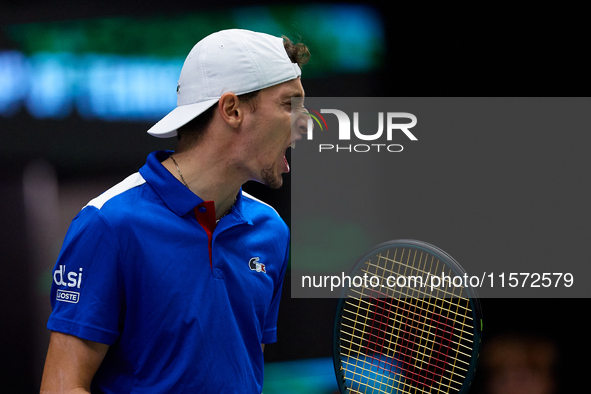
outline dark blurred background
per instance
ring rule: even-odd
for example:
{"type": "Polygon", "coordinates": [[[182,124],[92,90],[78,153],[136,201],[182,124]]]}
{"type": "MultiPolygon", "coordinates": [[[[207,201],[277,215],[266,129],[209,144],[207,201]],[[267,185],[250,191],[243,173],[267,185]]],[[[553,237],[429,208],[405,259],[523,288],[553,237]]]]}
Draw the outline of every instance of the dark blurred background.
{"type": "MultiPolygon", "coordinates": [[[[175,85],[182,62],[192,45],[211,32],[225,28],[240,27],[300,39],[308,44],[312,53],[311,63],[303,69],[303,83],[308,97],[355,96],[587,96],[589,91],[586,33],[577,21],[577,10],[555,10],[551,16],[537,9],[504,9],[491,3],[488,9],[442,7],[427,10],[397,2],[283,3],[261,1],[247,4],[232,0],[223,3],[181,0],[173,2],[111,0],[91,3],[67,0],[45,1],[9,1],[0,5],[0,264],[1,274],[0,298],[4,306],[0,326],[0,380],[2,393],[37,393],[49,336],[45,323],[50,312],[49,295],[52,269],[70,220],[88,201],[142,166],[148,153],[154,150],[174,148],[174,141],[151,138],[144,131],[175,105],[175,85]]],[[[482,300],[485,319],[483,365],[475,383],[474,392],[495,392],[492,387],[504,387],[504,394],[510,393],[511,377],[501,371],[526,371],[515,379],[520,382],[540,376],[552,378],[552,385],[534,384],[515,392],[539,393],[584,391],[582,354],[588,346],[583,338],[587,299],[488,299],[482,300]],[[492,345],[507,338],[509,349],[529,349],[529,338],[550,344],[545,356],[525,354],[522,368],[500,366],[486,354],[504,354],[492,345]]],[[[279,320],[279,343],[266,346],[267,371],[265,393],[330,393],[336,389],[331,364],[333,318],[336,300],[291,299],[290,280],[286,278],[279,320]]],[[[286,175],[284,188],[273,192],[255,184],[246,184],[245,190],[270,203],[290,223],[290,176],[286,175]]],[[[513,354],[502,359],[517,359],[513,354]]]]}

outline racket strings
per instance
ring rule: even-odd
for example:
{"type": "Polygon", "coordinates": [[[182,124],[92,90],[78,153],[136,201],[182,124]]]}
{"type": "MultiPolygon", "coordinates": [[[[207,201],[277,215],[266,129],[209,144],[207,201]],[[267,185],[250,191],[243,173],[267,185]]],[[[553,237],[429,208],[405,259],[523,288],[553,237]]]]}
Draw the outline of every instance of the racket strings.
{"type": "MultiPolygon", "coordinates": [[[[410,352],[415,349],[409,349],[408,344],[402,343],[398,344],[405,347],[402,353],[398,360],[394,358],[384,360],[383,354],[372,355],[368,350],[368,346],[360,345],[359,340],[364,338],[353,335],[358,341],[342,339],[342,347],[350,351],[341,352],[341,356],[351,357],[351,353],[359,355],[368,355],[365,359],[358,357],[353,357],[352,361],[343,361],[353,366],[352,375],[357,375],[359,379],[352,377],[352,380],[358,383],[363,383],[361,378],[369,372],[375,372],[376,366],[380,369],[389,373],[404,375],[406,380],[409,380],[416,384],[425,386],[429,383],[433,383],[437,376],[441,378],[439,385],[448,388],[453,384],[461,386],[460,379],[454,379],[453,374],[449,377],[444,375],[445,369],[444,365],[434,363],[426,366],[424,360],[421,365],[417,366],[419,357],[433,357],[433,353],[436,353],[437,362],[441,363],[446,361],[446,357],[449,353],[450,349],[445,352],[435,350],[429,355],[424,352],[416,351],[414,355],[410,352]],[[344,343],[348,342],[354,346],[347,347],[344,343]],[[421,379],[421,373],[425,374],[425,378],[421,379]],[[367,364],[369,359],[369,367],[367,364]]],[[[467,370],[456,365],[456,368],[464,372],[467,370]]],[[[385,380],[383,376],[379,380],[385,380]]],[[[463,362],[467,367],[468,363],[463,362]]],[[[442,343],[441,347],[446,347],[442,343]]],[[[389,385],[393,388],[395,385],[389,385]]]]}
{"type": "MultiPolygon", "coordinates": [[[[442,270],[440,274],[434,275],[432,271],[427,271],[418,267],[410,267],[412,272],[406,273],[394,272],[393,269],[387,270],[385,264],[380,266],[381,260],[388,261],[399,267],[409,268],[406,263],[378,255],[378,263],[371,264],[371,260],[366,263],[367,267],[361,271],[375,277],[379,278],[380,283],[376,288],[385,291],[385,293],[379,292],[383,297],[395,297],[407,295],[408,289],[412,289],[412,296],[429,298],[434,296],[432,290],[436,289],[436,297],[444,299],[460,297],[457,293],[458,287],[451,287],[452,291],[450,291],[449,281],[441,281],[437,282],[438,286],[431,280],[434,277],[440,278],[441,274],[445,277],[451,277],[451,271],[446,274],[442,270]],[[412,282],[416,286],[398,286],[398,277],[404,278],[404,283],[412,282]],[[369,270],[370,267],[376,268],[374,272],[369,270]],[[394,286],[389,286],[388,283],[394,283],[394,286]],[[446,287],[441,287],[442,282],[446,287]],[[383,270],[381,274],[377,271],[383,270]],[[430,288],[432,292],[427,292],[430,288]]],[[[464,314],[470,310],[470,307],[460,306],[465,310],[464,314]]],[[[437,266],[433,270],[437,271],[437,266]]],[[[459,287],[461,292],[463,288],[459,287]]],[[[449,302],[450,306],[453,303],[449,302]]]]}
{"type": "MultiPolygon", "coordinates": [[[[357,392],[381,392],[388,393],[400,391],[411,392],[457,392],[470,363],[471,340],[473,327],[469,299],[462,297],[462,289],[452,288],[437,289],[434,295],[415,288],[397,286],[393,287],[381,286],[377,289],[373,287],[352,288],[344,307],[343,320],[341,324],[341,357],[348,386],[357,392]]],[[[407,253],[403,250],[397,262],[397,248],[393,257],[377,255],[377,263],[367,262],[364,272],[381,278],[418,275],[426,280],[432,275],[438,275],[445,266],[431,256],[430,261],[427,254],[407,253]]]]}
{"type": "MultiPolygon", "coordinates": [[[[420,335],[421,340],[425,340],[425,344],[419,342],[418,346],[423,349],[421,355],[426,355],[426,352],[431,351],[438,352],[432,348],[438,343],[436,342],[438,338],[437,334],[423,329],[418,329],[416,335],[420,335]]],[[[470,355],[471,347],[457,340],[452,340],[452,336],[460,337],[456,332],[450,331],[444,331],[440,337],[446,335],[450,336],[446,340],[446,347],[451,347],[452,345],[456,345],[460,348],[464,348],[467,352],[457,351],[468,358],[470,355]]],[[[395,343],[392,339],[388,340],[377,335],[386,335],[390,332],[390,336],[397,339],[402,337],[399,335],[392,332],[396,330],[387,331],[386,329],[380,329],[374,337],[383,339],[381,346],[387,343],[385,350],[391,352],[395,351],[395,343]]],[[[351,325],[344,323],[340,323],[344,328],[343,333],[350,333],[352,339],[349,340],[352,346],[356,344],[353,339],[363,340],[364,338],[355,334],[355,328],[351,325]],[[352,332],[347,330],[353,330],[352,332]]],[[[344,315],[343,319],[351,322],[355,322],[355,319],[349,316],[344,315]]],[[[400,320],[392,320],[397,324],[405,324],[400,320]]],[[[399,329],[403,334],[407,334],[409,330],[399,329]]],[[[368,340],[369,343],[377,344],[377,341],[368,340]]],[[[369,324],[365,323],[361,323],[367,327],[369,327],[369,324]]],[[[359,343],[359,349],[357,350],[361,351],[362,347],[359,343]]],[[[468,335],[474,335],[470,332],[467,332],[468,335]]],[[[383,353],[385,349],[380,349],[383,353]]],[[[438,327],[435,328],[440,331],[438,327]]],[[[342,340],[347,341],[347,339],[343,339],[342,340]]],[[[377,351],[378,349],[372,349],[377,351]]]]}
{"type": "MultiPolygon", "coordinates": [[[[433,297],[433,289],[437,290],[437,293],[440,297],[453,298],[459,297],[457,293],[448,290],[448,281],[445,281],[446,287],[437,286],[431,282],[432,277],[436,277],[440,281],[440,276],[428,273],[424,276],[419,276],[411,274],[407,276],[405,275],[395,275],[391,274],[386,276],[375,273],[368,270],[363,270],[364,273],[368,273],[377,278],[383,283],[394,283],[395,285],[391,286],[387,285],[377,285],[387,293],[383,293],[383,297],[396,296],[396,292],[402,294],[406,294],[404,288],[412,286],[398,286],[396,283],[399,277],[404,279],[406,283],[413,283],[412,289],[416,292],[416,297],[433,297]],[[389,294],[386,292],[391,292],[394,294],[389,294]],[[418,283],[418,286],[413,284],[418,283]]],[[[379,266],[368,262],[368,268],[373,267],[380,268],[379,266]]],[[[420,270],[417,274],[423,274],[420,270]]],[[[439,284],[442,282],[436,282],[439,284]]]]}
{"type": "MultiPolygon", "coordinates": [[[[465,317],[467,319],[471,322],[473,317],[469,316],[465,316],[465,313],[458,313],[449,309],[444,310],[448,311],[456,318],[461,318],[465,317]]],[[[427,310],[433,310],[432,308],[437,307],[436,304],[430,303],[422,309],[427,310]]],[[[411,311],[410,314],[417,316],[421,316],[418,311],[411,311]]],[[[359,298],[354,296],[350,294],[348,299],[354,300],[358,300],[359,298]]],[[[367,302],[368,297],[360,299],[365,300],[367,305],[372,305],[368,300],[367,302]]],[[[432,329],[432,326],[427,322],[425,322],[425,326],[432,329]]],[[[401,299],[403,303],[408,304],[408,303],[405,299],[401,299]]],[[[469,304],[469,299],[464,299],[462,300],[469,304]]],[[[353,291],[359,294],[363,293],[353,290],[353,291]]],[[[353,304],[349,301],[346,301],[346,303],[353,304]]],[[[363,309],[365,307],[359,306],[363,309]]],[[[444,309],[442,306],[441,309],[444,309]]]]}
{"type": "MultiPolygon", "coordinates": [[[[368,322],[357,321],[359,326],[364,325],[365,336],[360,336],[351,324],[341,323],[343,334],[349,334],[349,338],[344,335],[340,341],[349,343],[349,349],[359,352],[368,351],[391,355],[397,352],[404,355],[403,362],[410,364],[408,358],[410,354],[415,353],[414,361],[419,364],[419,368],[423,368],[422,364],[426,364],[435,369],[444,370],[445,365],[430,365],[424,358],[434,356],[436,360],[443,359],[444,364],[451,348],[455,345],[469,349],[466,345],[452,340],[452,335],[458,335],[445,317],[434,313],[430,319],[441,324],[432,326],[432,332],[418,326],[425,323],[426,319],[422,322],[415,319],[399,320],[389,317],[392,322],[379,321],[376,326],[376,319],[372,317],[367,318],[368,322]],[[390,325],[394,328],[388,331],[386,325],[390,325]],[[389,334],[391,339],[385,338],[389,334]],[[415,340],[420,337],[419,343],[415,340]]],[[[345,310],[348,314],[344,314],[343,318],[351,322],[355,322],[355,318],[347,315],[353,313],[349,310],[345,310]]],[[[471,357],[469,353],[458,350],[458,353],[467,358],[471,357]]],[[[462,360],[458,360],[467,367],[469,363],[462,360]]],[[[359,309],[366,310],[370,308],[365,306],[359,309]]],[[[409,315],[399,315],[407,319],[409,315]]],[[[457,367],[466,372],[466,368],[457,367]]],[[[365,299],[360,301],[368,303],[365,299]]]]}
{"type": "MultiPolygon", "coordinates": [[[[468,344],[473,343],[470,339],[466,337],[462,338],[457,331],[452,333],[455,338],[452,342],[460,347],[464,347],[468,352],[473,348],[462,342],[468,342],[468,344]]],[[[424,328],[420,329],[421,337],[426,339],[427,341],[431,341],[434,336],[429,329],[436,328],[430,324],[424,323],[424,328]]],[[[349,313],[343,315],[343,319],[348,320],[346,321],[354,322],[358,316],[349,310],[346,309],[344,311],[349,313]]],[[[392,327],[397,327],[402,324],[404,324],[403,317],[395,315],[392,319],[392,327]]],[[[466,334],[471,337],[473,334],[469,326],[467,326],[468,330],[463,330],[465,335],[466,334]]],[[[370,304],[367,300],[362,301],[368,305],[366,306],[359,306],[360,309],[364,310],[370,307],[370,304]]],[[[341,324],[348,327],[353,328],[352,326],[347,326],[346,322],[341,324]]],[[[354,305],[349,302],[346,302],[350,305],[354,305]]],[[[396,331],[394,330],[390,330],[391,332],[396,331]]],[[[365,322],[360,324],[366,324],[365,322]]],[[[382,331],[385,333],[385,329],[382,331]]]]}

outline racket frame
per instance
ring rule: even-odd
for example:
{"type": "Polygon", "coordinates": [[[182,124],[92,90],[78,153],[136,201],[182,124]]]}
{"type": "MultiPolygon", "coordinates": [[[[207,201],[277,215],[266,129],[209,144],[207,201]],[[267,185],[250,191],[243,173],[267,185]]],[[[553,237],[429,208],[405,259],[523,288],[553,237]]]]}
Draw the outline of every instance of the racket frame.
{"type": "MultiPolygon", "coordinates": [[[[402,248],[406,247],[419,249],[438,257],[440,261],[444,261],[455,276],[462,276],[467,273],[460,264],[450,255],[441,249],[433,245],[423,241],[408,239],[399,239],[385,242],[375,246],[356,263],[351,273],[359,272],[369,257],[374,256],[382,250],[398,247],[402,248]]],[[[474,378],[478,362],[482,339],[483,322],[482,317],[482,310],[480,301],[474,288],[470,287],[464,287],[470,303],[474,325],[473,330],[473,347],[468,372],[460,390],[458,394],[466,394],[469,390],[474,378]]],[[[342,372],[343,368],[340,356],[341,343],[340,342],[340,328],[342,320],[342,313],[344,305],[347,299],[347,294],[350,288],[343,288],[341,295],[338,302],[333,332],[333,363],[338,386],[341,394],[350,394],[349,388],[345,387],[345,378],[342,372]]]]}

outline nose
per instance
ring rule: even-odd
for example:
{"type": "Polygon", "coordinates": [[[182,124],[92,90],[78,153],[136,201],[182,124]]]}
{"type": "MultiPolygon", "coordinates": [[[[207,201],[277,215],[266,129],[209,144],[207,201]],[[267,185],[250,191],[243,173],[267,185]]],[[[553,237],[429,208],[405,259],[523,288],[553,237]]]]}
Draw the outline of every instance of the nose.
{"type": "Polygon", "coordinates": [[[292,122],[291,141],[296,141],[302,139],[302,135],[307,133],[308,123],[308,119],[312,119],[304,107],[298,105],[294,106],[292,101],[292,112],[291,114],[292,118],[292,122]]]}
{"type": "Polygon", "coordinates": [[[308,120],[311,116],[302,114],[302,115],[298,117],[295,122],[293,129],[292,135],[296,140],[300,140],[302,138],[302,134],[307,134],[308,120]]]}

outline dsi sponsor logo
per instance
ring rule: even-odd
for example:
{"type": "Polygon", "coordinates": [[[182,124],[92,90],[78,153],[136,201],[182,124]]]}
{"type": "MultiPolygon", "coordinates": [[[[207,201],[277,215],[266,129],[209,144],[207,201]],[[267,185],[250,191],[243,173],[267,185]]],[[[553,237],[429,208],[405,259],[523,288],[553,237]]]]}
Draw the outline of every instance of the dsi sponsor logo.
{"type": "Polygon", "coordinates": [[[54,271],[53,278],[57,286],[61,286],[74,287],[79,289],[81,285],[82,277],[82,272],[83,268],[79,268],[79,272],[66,272],[66,268],[65,265],[60,265],[56,271],[54,271]],[[68,282],[64,281],[67,280],[68,282]]]}
{"type": "MultiPolygon", "coordinates": [[[[54,283],[58,286],[65,286],[69,288],[73,288],[80,289],[82,282],[82,274],[83,268],[79,268],[79,272],[72,271],[67,273],[65,265],[59,265],[58,269],[54,271],[53,277],[54,283]]],[[[78,303],[80,298],[80,292],[58,289],[56,296],[56,300],[71,303],[78,303]]]]}

